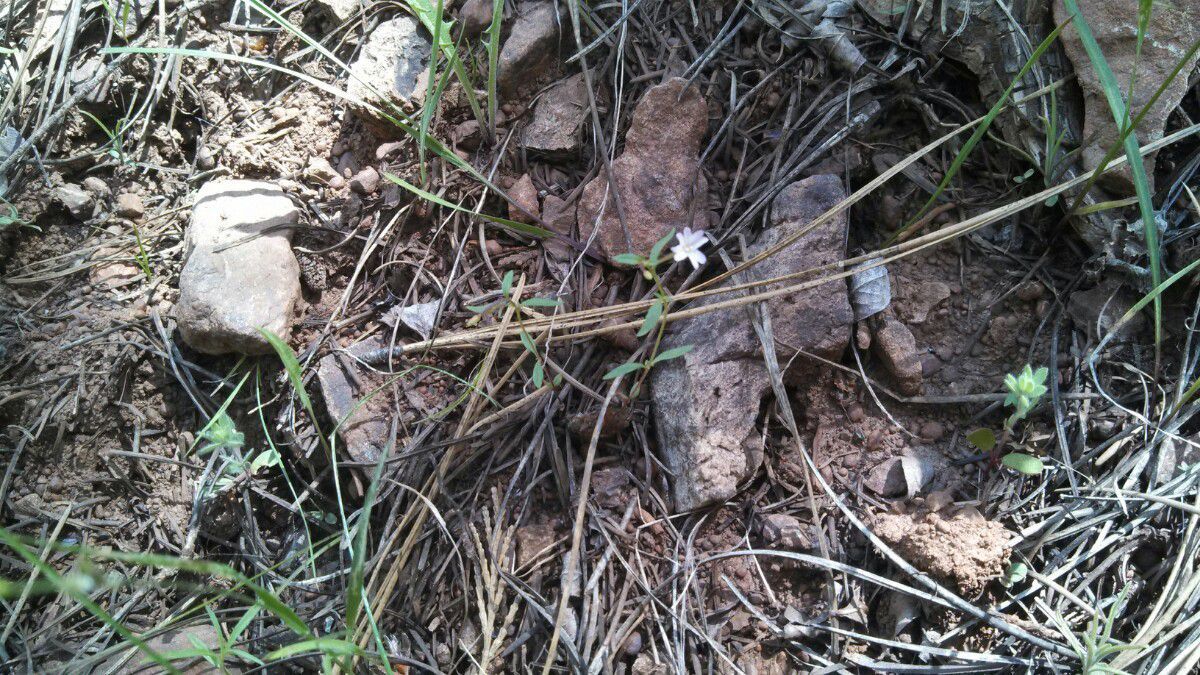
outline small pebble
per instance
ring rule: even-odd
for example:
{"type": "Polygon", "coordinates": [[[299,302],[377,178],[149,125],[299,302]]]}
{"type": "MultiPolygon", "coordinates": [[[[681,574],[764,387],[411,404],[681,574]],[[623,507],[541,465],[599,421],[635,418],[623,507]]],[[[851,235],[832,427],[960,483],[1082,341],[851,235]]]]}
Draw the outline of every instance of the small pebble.
{"type": "Polygon", "coordinates": [[[143,203],[141,199],[138,195],[127,192],[121,194],[116,197],[114,211],[117,216],[129,219],[139,219],[144,215],[145,211],[143,203]]]}
{"type": "Polygon", "coordinates": [[[847,410],[847,417],[853,422],[859,422],[863,419],[865,415],[862,407],[856,404],[850,406],[847,410]]]}
{"type": "Polygon", "coordinates": [[[349,182],[351,190],[363,195],[368,195],[372,194],[377,190],[380,183],[380,176],[377,170],[372,167],[366,167],[357,173],[349,182]]]}
{"type": "Polygon", "coordinates": [[[920,428],[920,435],[922,439],[932,442],[939,440],[944,436],[944,428],[942,424],[936,421],[928,421],[920,428]]]}

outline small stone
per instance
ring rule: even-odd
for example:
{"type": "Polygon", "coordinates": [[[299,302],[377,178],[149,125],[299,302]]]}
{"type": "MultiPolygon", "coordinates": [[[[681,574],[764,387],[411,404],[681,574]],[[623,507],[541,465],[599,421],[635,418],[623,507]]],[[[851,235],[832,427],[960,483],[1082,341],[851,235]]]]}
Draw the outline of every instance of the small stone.
{"type": "Polygon", "coordinates": [[[298,209],[276,184],[259,181],[225,180],[208,182],[198,192],[185,238],[185,258],[179,281],[179,299],[174,311],[182,338],[197,351],[213,354],[234,352],[253,355],[270,353],[272,345],[259,333],[260,328],[286,338],[293,322],[293,308],[300,295],[299,266],[290,244],[292,229],[299,219],[298,209]]]}
{"type": "Polygon", "coordinates": [[[524,131],[523,142],[527,149],[549,155],[564,156],[579,152],[581,131],[588,112],[588,95],[584,73],[578,73],[555,84],[540,97],[534,109],[533,119],[524,131]]]}
{"type": "Polygon", "coordinates": [[[106,182],[95,176],[89,176],[83,180],[82,187],[94,196],[101,198],[106,198],[111,195],[111,191],[106,182]]]}
{"type": "Polygon", "coordinates": [[[329,184],[336,178],[340,178],[338,173],[326,158],[316,156],[310,156],[304,173],[310,178],[323,183],[329,184]]]}
{"type": "Polygon", "coordinates": [[[523,567],[542,557],[553,555],[553,551],[558,539],[557,532],[550,522],[541,522],[517,528],[515,537],[517,545],[517,561],[518,567],[523,567]]]}
{"type": "Polygon", "coordinates": [[[372,0],[326,0],[314,0],[312,5],[316,10],[338,24],[348,21],[360,12],[372,0]]]}
{"type": "Polygon", "coordinates": [[[873,341],[874,350],[887,370],[893,375],[902,394],[909,396],[918,395],[922,391],[923,376],[922,365],[915,338],[906,325],[894,319],[884,318],[876,324],[873,341]]]}
{"type": "Polygon", "coordinates": [[[592,476],[592,497],[600,507],[614,511],[619,511],[626,507],[632,494],[632,480],[628,470],[622,466],[595,471],[592,476]]]}
{"type": "Polygon", "coordinates": [[[139,219],[144,215],[145,211],[141,198],[137,194],[126,192],[118,195],[115,200],[114,205],[114,212],[117,216],[133,220],[139,219]]]}
{"type": "Polygon", "coordinates": [[[357,193],[365,196],[374,194],[378,188],[381,178],[379,173],[375,168],[368,166],[357,173],[349,181],[350,189],[357,193]]]}
{"type": "Polygon", "coordinates": [[[923,439],[930,442],[935,442],[939,440],[943,437],[945,430],[943,425],[939,422],[931,420],[922,425],[919,436],[923,439]]]}
{"type": "Polygon", "coordinates": [[[354,359],[383,346],[378,340],[369,340],[354,344],[345,350],[345,354],[333,353],[322,358],[317,367],[317,379],[327,412],[336,425],[346,451],[355,462],[374,463],[387,446],[390,430],[388,401],[380,393],[364,399],[375,387],[373,381],[367,383],[365,373],[359,372],[354,359]]]}
{"type": "Polygon", "coordinates": [[[195,162],[198,169],[205,171],[215,168],[216,164],[216,159],[213,153],[209,147],[205,145],[201,145],[197,150],[195,156],[195,162]]]}
{"type": "Polygon", "coordinates": [[[481,34],[491,24],[493,16],[493,0],[466,0],[459,12],[458,16],[465,37],[474,37],[481,34]]]}
{"type": "Polygon", "coordinates": [[[76,218],[82,220],[90,217],[92,213],[94,204],[93,196],[77,184],[67,183],[56,189],[55,194],[56,199],[76,218]]]}
{"type": "MultiPolygon", "coordinates": [[[[399,15],[391,20],[381,23],[369,35],[350,69],[353,75],[346,86],[351,96],[376,106],[385,111],[390,109],[389,104],[401,107],[420,105],[424,100],[428,84],[428,75],[432,44],[415,19],[405,15],[399,15]]],[[[369,110],[360,108],[359,113],[378,134],[396,137],[402,132],[389,121],[369,110]]]]}
{"type": "Polygon", "coordinates": [[[541,1],[519,5],[519,14],[513,25],[509,36],[502,47],[498,59],[497,84],[502,95],[513,96],[521,86],[535,83],[553,65],[558,56],[559,31],[557,11],[553,2],[541,1]]]}
{"type": "Polygon", "coordinates": [[[761,527],[762,535],[767,542],[785,549],[797,551],[808,550],[811,546],[811,542],[805,527],[797,518],[786,514],[770,514],[763,517],[761,527]]]}
{"type": "Polygon", "coordinates": [[[533,184],[531,178],[528,174],[524,174],[507,190],[510,201],[509,208],[509,216],[511,220],[531,224],[536,222],[536,218],[540,218],[540,213],[537,190],[533,184]]]}

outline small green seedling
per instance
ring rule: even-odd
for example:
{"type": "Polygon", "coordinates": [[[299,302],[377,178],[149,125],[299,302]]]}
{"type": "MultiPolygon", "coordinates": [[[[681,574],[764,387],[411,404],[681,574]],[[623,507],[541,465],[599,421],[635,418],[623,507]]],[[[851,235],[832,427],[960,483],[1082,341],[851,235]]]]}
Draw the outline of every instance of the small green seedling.
{"type": "Polygon", "coordinates": [[[630,390],[631,396],[637,396],[645,379],[653,366],[666,361],[682,357],[693,349],[693,345],[683,345],[659,352],[666,324],[665,318],[673,298],[662,282],[658,269],[662,264],[673,260],[689,260],[697,267],[705,261],[704,254],[698,251],[705,241],[702,229],[694,232],[686,227],[684,233],[678,236],[679,244],[672,249],[672,254],[664,256],[663,251],[672,238],[677,238],[675,230],[671,230],[668,234],[654,244],[648,256],[631,253],[617,255],[613,259],[615,263],[639,268],[644,278],[654,284],[656,297],[649,308],[637,333],[637,337],[643,337],[656,330],[655,341],[649,356],[642,361],[632,361],[617,366],[604,375],[605,381],[635,372],[640,374],[630,390]]]}
{"type": "MultiPolygon", "coordinates": [[[[530,379],[536,388],[541,388],[545,380],[545,361],[534,339],[524,326],[524,320],[529,310],[540,308],[553,310],[561,306],[561,300],[537,297],[514,301],[512,292],[514,281],[514,271],[510,270],[502,278],[500,291],[502,299],[486,305],[468,305],[467,309],[477,314],[470,323],[477,323],[479,318],[502,307],[512,306],[514,319],[518,325],[519,337],[522,344],[535,360],[530,379]]],[[[555,386],[561,383],[561,375],[554,379],[555,386]]]]}
{"type": "MultiPolygon", "coordinates": [[[[1017,422],[1025,418],[1047,391],[1045,384],[1048,373],[1047,367],[1040,367],[1035,372],[1029,364],[1018,374],[1007,374],[1004,383],[1008,393],[1004,401],[1005,405],[1013,408],[1012,414],[1005,420],[1003,432],[999,441],[991,430],[984,428],[978,429],[967,436],[967,440],[978,449],[996,457],[997,449],[1005,446],[1017,422]]],[[[1044,464],[1039,458],[1025,453],[1011,452],[1002,457],[1000,462],[1010,468],[1026,475],[1039,475],[1044,469],[1044,464]]]]}

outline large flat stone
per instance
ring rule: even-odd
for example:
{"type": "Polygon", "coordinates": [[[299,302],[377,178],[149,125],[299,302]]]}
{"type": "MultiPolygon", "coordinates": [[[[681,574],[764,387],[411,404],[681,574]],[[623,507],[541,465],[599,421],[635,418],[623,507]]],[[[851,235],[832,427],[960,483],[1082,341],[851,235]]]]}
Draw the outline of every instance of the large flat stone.
{"type": "Polygon", "coordinates": [[[197,194],[185,240],[185,261],[180,276],[180,297],[174,311],[183,340],[198,351],[213,354],[231,353],[266,354],[272,349],[259,332],[259,327],[285,337],[292,326],[294,304],[300,297],[299,266],[290,244],[292,228],[298,221],[298,209],[277,185],[260,181],[224,180],[206,183],[197,194]]]}
{"type": "Polygon", "coordinates": [[[376,340],[369,340],[355,344],[344,351],[330,354],[320,360],[317,371],[318,381],[327,412],[336,425],[336,430],[348,455],[356,462],[374,463],[386,447],[390,430],[389,423],[390,393],[379,390],[382,380],[356,364],[355,359],[384,345],[376,340]]]}
{"type": "MultiPolygon", "coordinates": [[[[1109,0],[1078,0],[1078,5],[1125,96],[1136,71],[1130,109],[1135,116],[1163,84],[1189,48],[1200,36],[1200,0],[1180,0],[1154,3],[1140,55],[1137,54],[1137,3],[1113,2],[1109,0]]],[[[1082,157],[1085,168],[1090,172],[1098,166],[1108,149],[1119,140],[1118,129],[1101,84],[1074,25],[1069,25],[1062,34],[1061,42],[1075,69],[1076,77],[1084,98],[1084,143],[1082,157]]],[[[1162,138],[1169,114],[1177,109],[1188,89],[1188,82],[1197,58],[1194,54],[1176,78],[1167,85],[1162,95],[1149,110],[1137,130],[1139,143],[1143,145],[1162,138]]],[[[1133,194],[1130,170],[1124,168],[1109,175],[1105,183],[1109,188],[1133,194]]],[[[1061,0],[1054,1],[1055,23],[1061,23],[1070,18],[1061,0]]],[[[1147,173],[1153,181],[1154,159],[1152,154],[1144,160],[1147,173]]],[[[1117,157],[1124,156],[1123,150],[1118,149],[1117,157]]]]}
{"type": "MultiPolygon", "coordinates": [[[[651,394],[656,414],[656,429],[660,448],[675,478],[673,486],[676,510],[685,511],[733,498],[741,484],[753,475],[763,458],[762,437],[756,427],[762,400],[771,387],[760,344],[744,306],[701,315],[672,325],[662,349],[693,344],[693,350],[681,358],[655,366],[651,380],[651,394]]],[[[831,359],[838,360],[848,344],[853,316],[845,280],[837,280],[766,301],[779,362],[790,382],[810,376],[818,366],[803,356],[793,359],[797,349],[831,359]]],[[[787,187],[773,202],[772,224],[747,251],[751,257],[794,235],[816,217],[846,197],[839,180],[833,176],[814,176],[787,187]]],[[[748,271],[737,281],[764,280],[843,260],[847,223],[844,213],[808,233],[748,271]]]]}

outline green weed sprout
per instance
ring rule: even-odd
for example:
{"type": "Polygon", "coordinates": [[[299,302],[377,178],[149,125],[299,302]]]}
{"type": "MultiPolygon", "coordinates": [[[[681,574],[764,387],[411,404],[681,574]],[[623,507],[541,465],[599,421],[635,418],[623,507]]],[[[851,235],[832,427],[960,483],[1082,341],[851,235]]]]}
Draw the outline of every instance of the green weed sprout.
{"type": "Polygon", "coordinates": [[[665,236],[654,244],[648,256],[630,253],[623,254],[613,257],[616,263],[640,268],[643,277],[654,284],[656,297],[646,314],[636,336],[643,337],[657,329],[653,347],[648,357],[642,361],[632,361],[617,366],[604,375],[604,380],[611,380],[626,374],[638,372],[638,377],[630,391],[632,396],[637,396],[652,367],[663,362],[682,357],[693,349],[693,345],[683,345],[659,352],[666,324],[665,319],[673,297],[663,284],[657,269],[660,265],[673,259],[679,261],[688,260],[697,268],[707,260],[700,250],[706,240],[703,230],[693,231],[686,227],[683,233],[678,235],[673,229],[665,236]],[[672,248],[671,255],[664,256],[663,251],[672,238],[678,238],[678,244],[672,248]]]}
{"type": "MultiPolygon", "coordinates": [[[[522,344],[535,360],[531,378],[535,387],[541,388],[545,380],[545,360],[534,339],[524,326],[525,311],[537,308],[558,308],[562,302],[556,299],[536,297],[516,301],[513,297],[514,271],[508,270],[501,281],[501,300],[487,305],[467,306],[469,310],[479,315],[471,322],[477,322],[480,317],[504,306],[511,306],[514,310],[513,315],[518,327],[519,337],[522,344]]],[[[560,374],[554,381],[555,386],[561,383],[562,378],[560,374]]]]}
{"type": "MultiPolygon", "coordinates": [[[[1046,382],[1048,371],[1046,367],[1040,367],[1035,371],[1028,363],[1020,373],[1005,375],[1004,384],[1008,393],[1003,404],[1014,409],[1005,422],[1001,438],[998,443],[995,435],[991,430],[984,428],[978,429],[967,436],[968,441],[983,452],[994,453],[997,447],[1003,447],[1012,433],[1017,422],[1025,418],[1047,391],[1046,382]]],[[[1000,463],[1025,475],[1039,475],[1044,469],[1044,464],[1039,458],[1025,453],[1013,452],[1005,454],[1000,463]]]]}

